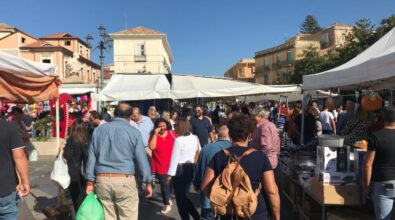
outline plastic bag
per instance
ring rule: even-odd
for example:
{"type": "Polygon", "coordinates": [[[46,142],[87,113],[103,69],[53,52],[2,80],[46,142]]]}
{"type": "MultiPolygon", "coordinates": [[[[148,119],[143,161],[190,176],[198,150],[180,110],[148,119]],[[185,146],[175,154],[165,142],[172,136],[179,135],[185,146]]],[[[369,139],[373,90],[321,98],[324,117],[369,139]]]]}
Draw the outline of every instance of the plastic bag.
{"type": "Polygon", "coordinates": [[[63,160],[63,150],[58,156],[54,163],[54,165],[53,169],[51,173],[51,180],[52,180],[58,183],[63,189],[67,189],[70,183],[70,177],[68,171],[68,167],[67,163],[63,160]]]}
{"type": "Polygon", "coordinates": [[[37,162],[38,160],[39,155],[37,150],[35,148],[29,155],[29,161],[32,162],[37,162]]]}
{"type": "Polygon", "coordinates": [[[92,191],[84,200],[82,204],[80,206],[76,215],[76,220],[104,220],[104,210],[101,204],[92,191]]]}

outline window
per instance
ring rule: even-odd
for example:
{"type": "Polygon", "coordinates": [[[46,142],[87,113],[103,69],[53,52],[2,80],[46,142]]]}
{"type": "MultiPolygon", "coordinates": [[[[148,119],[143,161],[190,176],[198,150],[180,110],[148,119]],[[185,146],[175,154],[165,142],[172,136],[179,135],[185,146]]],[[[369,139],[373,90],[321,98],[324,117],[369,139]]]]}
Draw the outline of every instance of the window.
{"type": "Polygon", "coordinates": [[[134,53],[138,56],[145,56],[145,45],[143,44],[137,44],[136,47],[136,53],[134,53]]]}
{"type": "Polygon", "coordinates": [[[26,42],[26,38],[22,37],[21,39],[21,43],[24,44],[26,42]]]}
{"type": "Polygon", "coordinates": [[[80,73],[80,78],[83,78],[83,68],[81,66],[80,73]]]}
{"type": "Polygon", "coordinates": [[[287,51],[287,64],[292,64],[292,51],[287,51]]]}
{"type": "Polygon", "coordinates": [[[64,42],[65,46],[70,46],[71,45],[71,41],[67,40],[64,42]]]}
{"type": "Polygon", "coordinates": [[[347,34],[343,33],[341,38],[343,42],[346,41],[346,35],[347,34]]]}
{"type": "Polygon", "coordinates": [[[281,55],[282,54],[278,53],[276,55],[276,63],[278,67],[281,65],[281,55]]]}
{"type": "Polygon", "coordinates": [[[87,48],[86,51],[86,57],[89,58],[89,52],[87,48]]]}
{"type": "Polygon", "coordinates": [[[92,77],[93,82],[96,82],[96,74],[97,73],[93,72],[92,77]]]}
{"type": "Polygon", "coordinates": [[[51,64],[51,59],[49,58],[43,58],[42,61],[42,63],[46,63],[51,64]]]}
{"type": "Polygon", "coordinates": [[[87,70],[87,82],[90,83],[90,72],[91,71],[87,70]]]}
{"type": "Polygon", "coordinates": [[[82,55],[82,54],[83,49],[82,51],[82,45],[80,45],[80,55],[82,55]]]}
{"type": "Polygon", "coordinates": [[[145,44],[141,43],[140,44],[136,44],[135,47],[135,61],[138,62],[144,62],[146,61],[145,44]]]}
{"type": "Polygon", "coordinates": [[[329,45],[329,35],[328,33],[324,33],[322,37],[322,42],[321,44],[322,48],[327,48],[329,45]]]}
{"type": "Polygon", "coordinates": [[[269,64],[270,66],[269,61],[268,57],[265,57],[264,60],[264,68],[265,70],[269,70],[269,64]]]}

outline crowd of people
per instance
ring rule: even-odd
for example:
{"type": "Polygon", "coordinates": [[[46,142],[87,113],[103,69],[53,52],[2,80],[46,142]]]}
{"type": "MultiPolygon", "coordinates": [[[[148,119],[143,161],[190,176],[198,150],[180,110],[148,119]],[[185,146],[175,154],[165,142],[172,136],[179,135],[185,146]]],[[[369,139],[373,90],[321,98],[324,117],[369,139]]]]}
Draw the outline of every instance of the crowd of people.
{"type": "MultiPolygon", "coordinates": [[[[154,107],[150,107],[147,116],[143,115],[138,107],[132,107],[126,103],[121,103],[114,109],[114,117],[91,111],[88,118],[77,118],[69,129],[65,143],[61,148],[61,155],[67,162],[71,182],[68,189],[76,212],[87,194],[94,190],[104,209],[106,219],[138,219],[139,196],[143,190],[147,198],[152,197],[155,180],[159,183],[163,205],[162,214],[168,213],[173,205],[171,194],[175,194],[175,201],[181,219],[213,219],[215,214],[210,207],[209,191],[213,181],[226,166],[227,157],[221,154],[221,150],[228,149],[232,154],[239,155],[250,148],[259,149],[241,160],[242,165],[249,176],[254,190],[263,185],[256,211],[252,219],[263,219],[270,216],[279,220],[279,196],[273,172],[277,163],[276,156],[279,152],[280,144],[275,125],[268,120],[270,112],[262,108],[241,108],[234,106],[231,112],[224,114],[222,109],[216,106],[211,111],[201,104],[191,110],[182,112],[164,112],[160,115],[154,107]],[[198,211],[197,206],[190,198],[189,192],[192,186],[201,194],[201,212],[198,211]]],[[[13,172],[2,174],[6,177],[16,177],[12,167],[14,162],[20,177],[18,191],[11,190],[11,186],[16,185],[17,181],[9,183],[8,191],[1,194],[1,202],[5,201],[2,197],[11,195],[14,199],[29,193],[28,165],[26,158],[19,158],[21,149],[26,154],[21,130],[20,121],[20,110],[15,110],[14,122],[10,123],[2,119],[2,134],[4,139],[2,150],[13,149],[8,152],[3,152],[2,157],[6,156],[8,160],[2,160],[13,172]],[[3,128],[12,128],[3,132],[3,128]]],[[[8,204],[15,209],[6,214],[2,211],[0,215],[17,215],[16,203],[8,204]]],[[[228,215],[221,218],[227,219],[232,217],[228,215]]]]}
{"type": "MultiPolygon", "coordinates": [[[[280,149],[280,140],[276,122],[281,111],[278,104],[270,105],[234,105],[227,108],[218,105],[211,108],[201,105],[178,112],[163,111],[160,115],[154,106],[150,107],[147,116],[143,115],[138,107],[132,107],[127,103],[122,102],[115,107],[113,118],[107,113],[90,112],[89,118],[77,118],[70,128],[65,143],[61,148],[61,156],[66,160],[71,180],[69,191],[76,212],[79,208],[86,195],[94,191],[103,206],[106,219],[137,219],[139,199],[143,194],[148,198],[153,196],[155,182],[159,183],[163,205],[161,212],[164,216],[173,208],[172,193],[181,219],[214,219],[216,215],[210,197],[214,183],[228,168],[230,158],[236,158],[249,179],[251,191],[256,192],[257,208],[249,219],[280,219],[280,198],[274,174],[277,168],[280,149]],[[190,197],[190,190],[192,186],[200,193],[200,213],[190,197]]],[[[395,176],[392,171],[395,166],[390,158],[395,155],[391,147],[395,120],[395,110],[386,109],[381,120],[373,120],[371,115],[359,107],[355,110],[355,102],[347,101],[344,110],[340,107],[333,109],[325,107],[320,111],[316,102],[312,102],[302,115],[302,106],[298,103],[287,109],[287,121],[284,129],[295,144],[300,144],[302,125],[302,117],[304,117],[304,143],[313,142],[319,134],[344,134],[346,144],[353,145],[364,140],[369,141],[368,155],[365,167],[366,176],[365,180],[366,192],[373,188],[375,197],[376,213],[391,212],[393,195],[388,192],[390,185],[394,187],[395,176]]],[[[13,219],[19,213],[17,208],[18,196],[26,196],[30,190],[25,136],[26,127],[23,123],[23,111],[15,108],[12,121],[0,120],[0,161],[2,170],[0,178],[8,180],[0,186],[0,218],[13,219]]],[[[220,219],[233,219],[234,212],[225,212],[220,219]]]]}

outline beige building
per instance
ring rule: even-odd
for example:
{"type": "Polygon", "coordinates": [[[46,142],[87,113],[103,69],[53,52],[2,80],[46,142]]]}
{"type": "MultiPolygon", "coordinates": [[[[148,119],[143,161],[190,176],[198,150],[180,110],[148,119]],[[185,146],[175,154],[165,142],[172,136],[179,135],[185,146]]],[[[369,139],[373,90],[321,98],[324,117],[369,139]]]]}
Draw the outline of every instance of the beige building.
{"type": "Polygon", "coordinates": [[[173,59],[171,49],[166,34],[140,26],[135,28],[122,31],[110,34],[110,36],[113,40],[114,56],[114,71],[116,74],[121,73],[136,74],[140,73],[147,74],[166,74],[171,72],[171,64],[173,63],[173,59]]]}
{"type": "Polygon", "coordinates": [[[283,44],[267,49],[255,53],[255,65],[256,69],[255,76],[255,82],[263,84],[276,84],[282,75],[292,74],[295,61],[303,58],[304,51],[310,47],[314,47],[319,51],[321,55],[325,55],[329,50],[343,45],[346,40],[346,36],[352,32],[352,26],[350,25],[339,24],[335,23],[329,27],[315,34],[300,34],[287,40],[283,44]]]}
{"type": "Polygon", "coordinates": [[[224,76],[227,77],[242,81],[253,82],[255,82],[255,59],[245,59],[245,58],[240,60],[236,63],[228,70],[225,72],[224,76]]]}
{"type": "Polygon", "coordinates": [[[91,53],[89,45],[80,39],[67,33],[62,33],[50,35],[38,39],[18,29],[5,24],[0,24],[0,50],[23,58],[37,62],[57,64],[58,72],[63,83],[72,83],[95,84],[97,81],[100,74],[100,66],[90,60],[91,53]]]}

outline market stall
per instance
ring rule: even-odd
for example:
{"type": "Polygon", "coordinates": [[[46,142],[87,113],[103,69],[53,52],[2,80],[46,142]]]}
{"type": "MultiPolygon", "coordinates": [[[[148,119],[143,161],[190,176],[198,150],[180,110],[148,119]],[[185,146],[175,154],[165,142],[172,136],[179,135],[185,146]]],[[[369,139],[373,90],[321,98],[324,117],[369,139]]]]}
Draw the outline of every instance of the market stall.
{"type": "Polygon", "coordinates": [[[172,83],[169,82],[165,75],[146,75],[124,74],[116,74],[111,79],[107,86],[95,98],[95,100],[102,101],[119,101],[157,99],[172,99],[176,100],[180,99],[205,98],[232,97],[262,94],[300,93],[300,87],[293,85],[286,85],[270,86],[233,80],[228,78],[185,75],[172,75],[172,83]]]}
{"type": "Polygon", "coordinates": [[[374,44],[363,52],[348,62],[330,70],[315,74],[303,76],[303,90],[324,89],[337,88],[346,89],[365,88],[372,87],[377,89],[382,88],[395,88],[395,27],[374,44]]]}
{"type": "MultiPolygon", "coordinates": [[[[280,159],[281,163],[280,176],[284,196],[295,205],[303,219],[327,219],[327,211],[333,207],[344,210],[351,205],[358,208],[358,218],[368,215],[365,208],[360,208],[366,205],[362,192],[362,166],[367,146],[361,145],[345,145],[343,137],[331,135],[320,136],[318,142],[308,145],[297,146],[290,144],[284,148],[280,159]],[[314,208],[313,204],[318,205],[318,209],[314,208]]],[[[303,90],[331,89],[344,90],[365,90],[361,103],[363,110],[370,112],[378,109],[382,106],[381,97],[375,92],[382,89],[391,89],[395,87],[395,29],[392,30],[366,50],[348,62],[331,70],[303,77],[303,90]]],[[[308,106],[312,98],[304,98],[304,107],[308,106]]],[[[356,101],[360,93],[356,92],[356,101]]],[[[303,134],[303,119],[302,121],[302,138],[303,134]]],[[[344,219],[353,217],[349,216],[344,219]]]]}
{"type": "MultiPolygon", "coordinates": [[[[0,101],[3,101],[17,103],[34,103],[56,99],[58,96],[58,86],[61,84],[57,74],[57,70],[55,65],[32,62],[0,51],[0,101]]],[[[57,110],[56,118],[57,128],[57,149],[60,145],[59,134],[59,115],[57,110]]],[[[57,103],[56,108],[59,109],[58,101],[57,103]]]]}

